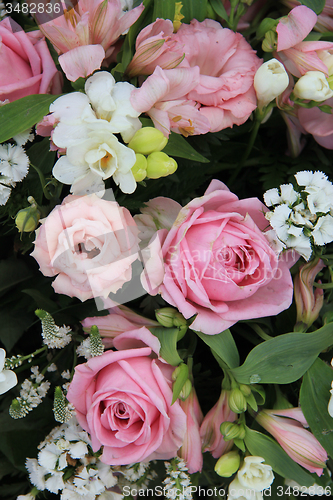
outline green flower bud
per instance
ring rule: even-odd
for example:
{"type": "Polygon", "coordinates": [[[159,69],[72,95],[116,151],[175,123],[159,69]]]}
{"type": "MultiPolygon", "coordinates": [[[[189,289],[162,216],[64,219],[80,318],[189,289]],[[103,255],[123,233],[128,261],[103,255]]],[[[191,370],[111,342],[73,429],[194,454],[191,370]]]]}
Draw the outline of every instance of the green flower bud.
{"type": "Polygon", "coordinates": [[[141,154],[136,154],[136,161],[131,170],[134,176],[136,182],[140,182],[146,178],[147,172],[147,160],[145,156],[141,154]]]}
{"type": "Polygon", "coordinates": [[[176,326],[174,322],[176,315],[179,314],[177,310],[171,307],[164,307],[166,308],[162,308],[155,311],[155,315],[158,322],[163,326],[167,328],[171,328],[175,326],[176,326]]]}
{"type": "Polygon", "coordinates": [[[239,388],[243,395],[246,397],[250,395],[252,391],[251,390],[250,386],[244,384],[240,384],[239,388]]]}
{"type": "Polygon", "coordinates": [[[165,177],[172,174],[176,171],[178,166],[176,161],[163,152],[154,152],[148,156],[147,161],[147,177],[153,179],[157,179],[161,177],[165,177]]]}
{"type": "Polygon", "coordinates": [[[190,394],[192,389],[192,384],[190,380],[188,378],[183,386],[181,391],[179,395],[179,398],[185,401],[190,394]]]}
{"type": "Polygon", "coordinates": [[[167,144],[168,140],[161,131],[153,127],[143,127],[136,132],[131,140],[127,146],[132,149],[137,153],[145,155],[149,155],[150,153],[157,152],[161,151],[167,144]]]}
{"type": "Polygon", "coordinates": [[[35,230],[38,225],[40,217],[40,213],[36,207],[36,206],[32,205],[32,206],[26,208],[19,211],[15,218],[15,222],[17,229],[21,232],[31,232],[35,230]]]}
{"type": "Polygon", "coordinates": [[[234,439],[238,437],[239,431],[239,427],[237,424],[227,421],[226,421],[221,424],[220,429],[221,434],[222,434],[225,441],[229,441],[234,439]]]}
{"type": "Polygon", "coordinates": [[[181,313],[177,312],[174,317],[173,324],[176,327],[182,327],[186,326],[187,328],[187,322],[185,318],[183,317],[181,313]]]}
{"type": "Polygon", "coordinates": [[[180,373],[181,369],[180,366],[177,366],[173,372],[172,375],[172,381],[175,382],[177,378],[180,373]]]}
{"type": "Polygon", "coordinates": [[[239,388],[234,388],[230,393],[230,394],[228,402],[229,407],[233,412],[237,413],[241,413],[245,412],[247,408],[247,404],[246,399],[242,392],[239,388]]]}
{"type": "Polygon", "coordinates": [[[268,52],[272,52],[276,50],[277,48],[277,34],[275,30],[270,30],[265,33],[265,37],[262,43],[262,47],[263,51],[268,52]]]}
{"type": "Polygon", "coordinates": [[[220,476],[225,477],[230,477],[239,469],[240,463],[240,457],[237,451],[230,451],[220,457],[216,464],[214,468],[215,472],[220,476]]]}

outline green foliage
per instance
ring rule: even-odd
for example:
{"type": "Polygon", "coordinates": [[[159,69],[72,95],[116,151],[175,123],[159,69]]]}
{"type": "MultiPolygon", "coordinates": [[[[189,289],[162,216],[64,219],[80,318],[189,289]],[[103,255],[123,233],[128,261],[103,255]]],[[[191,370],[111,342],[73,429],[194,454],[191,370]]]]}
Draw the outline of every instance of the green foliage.
{"type": "Polygon", "coordinates": [[[218,361],[219,361],[219,357],[229,368],[237,368],[239,365],[239,356],[237,348],[234,340],[230,330],[226,330],[216,335],[207,335],[200,332],[196,332],[199,337],[211,348],[218,361]]]}
{"type": "Polygon", "coordinates": [[[325,0],[301,0],[301,3],[306,6],[312,9],[316,14],[320,14],[325,6],[325,0]]]}
{"type": "Polygon", "coordinates": [[[181,21],[185,23],[190,23],[192,19],[197,19],[198,21],[202,21],[206,18],[207,4],[207,0],[182,0],[182,4],[183,6],[181,12],[184,16],[184,19],[181,21]]]}
{"type": "Polygon", "coordinates": [[[161,344],[160,352],[160,356],[166,361],[173,366],[178,366],[182,361],[177,351],[177,342],[179,330],[178,328],[168,328],[158,327],[151,330],[154,335],[158,338],[161,344]]]}
{"type": "Polygon", "coordinates": [[[14,136],[23,132],[29,129],[42,119],[49,111],[49,107],[59,96],[44,94],[39,94],[37,95],[30,95],[17,100],[11,103],[6,104],[0,107],[0,143],[4,142],[10,139],[14,136]]]}

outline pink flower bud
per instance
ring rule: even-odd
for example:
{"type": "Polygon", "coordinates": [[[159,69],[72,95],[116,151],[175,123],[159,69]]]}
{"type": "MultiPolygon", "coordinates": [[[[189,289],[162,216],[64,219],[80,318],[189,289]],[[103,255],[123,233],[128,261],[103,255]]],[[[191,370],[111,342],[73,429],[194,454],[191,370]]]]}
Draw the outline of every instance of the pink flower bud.
{"type": "Polygon", "coordinates": [[[233,441],[225,441],[221,433],[220,428],[221,424],[226,421],[233,422],[236,418],[236,414],[230,410],[228,403],[229,391],[222,390],[219,400],[217,402],[206,415],[202,423],[200,430],[200,434],[202,441],[202,451],[211,451],[213,458],[219,458],[224,453],[230,450],[233,444],[233,441]]]}
{"type": "Polygon", "coordinates": [[[306,422],[300,408],[293,408],[285,410],[264,410],[259,413],[256,418],[260,425],[266,429],[278,442],[287,454],[297,463],[302,466],[310,472],[321,476],[328,457],[325,450],[311,432],[310,432],[303,427],[306,422]]]}
{"type": "Polygon", "coordinates": [[[180,401],[180,406],[187,416],[186,431],[183,443],[177,455],[185,460],[190,474],[201,471],[203,463],[203,459],[201,450],[200,425],[203,419],[203,415],[200,406],[194,387],[193,387],[189,395],[184,401],[180,401]]]}
{"type": "Polygon", "coordinates": [[[314,289],[313,284],[318,273],[325,267],[321,259],[316,259],[307,263],[300,268],[299,273],[295,278],[294,283],[294,291],[297,313],[297,323],[301,324],[302,323],[309,327],[311,326],[313,322],[317,319],[323,304],[323,290],[319,288],[314,289]]]}

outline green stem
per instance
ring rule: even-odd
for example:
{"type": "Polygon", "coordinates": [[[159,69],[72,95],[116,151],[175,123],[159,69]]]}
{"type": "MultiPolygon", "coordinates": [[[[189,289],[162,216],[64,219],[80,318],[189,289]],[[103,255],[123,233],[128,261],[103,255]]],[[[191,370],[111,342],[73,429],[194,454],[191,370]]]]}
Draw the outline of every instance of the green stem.
{"type": "Polygon", "coordinates": [[[256,324],[252,324],[250,323],[249,325],[262,339],[266,341],[266,340],[270,340],[274,337],[272,337],[264,332],[262,328],[258,325],[256,324]]]}

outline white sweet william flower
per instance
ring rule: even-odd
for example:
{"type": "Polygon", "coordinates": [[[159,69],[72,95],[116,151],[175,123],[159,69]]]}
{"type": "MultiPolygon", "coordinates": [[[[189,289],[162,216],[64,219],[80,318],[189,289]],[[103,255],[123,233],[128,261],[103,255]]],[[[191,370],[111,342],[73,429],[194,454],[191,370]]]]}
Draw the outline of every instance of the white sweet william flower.
{"type": "Polygon", "coordinates": [[[100,71],[87,79],[85,86],[85,91],[98,118],[108,121],[110,125],[110,131],[113,133],[121,133],[123,139],[127,144],[131,139],[136,131],[140,129],[142,125],[138,117],[140,113],[135,110],[131,104],[130,99],[131,94],[135,87],[127,82],[116,82],[112,75],[108,72],[100,71]]]}
{"type": "Polygon", "coordinates": [[[274,210],[265,214],[266,218],[269,220],[270,224],[275,231],[280,240],[284,242],[288,237],[288,231],[289,227],[288,220],[290,215],[292,211],[286,204],[282,204],[277,206],[274,210]]]}
{"type": "Polygon", "coordinates": [[[289,83],[289,77],[282,63],[277,60],[274,58],[262,64],[257,71],[254,78],[254,86],[258,101],[258,107],[261,108],[268,104],[282,93],[287,87],[289,83]]]}
{"type": "Polygon", "coordinates": [[[29,166],[29,159],[24,150],[21,146],[16,146],[8,143],[0,145],[0,173],[4,176],[8,177],[12,182],[19,182],[27,175],[29,166]]]}
{"type": "Polygon", "coordinates": [[[11,193],[11,189],[10,185],[11,183],[9,178],[0,175],[0,205],[5,205],[7,202],[9,198],[11,193]]]}
{"type": "Polygon", "coordinates": [[[104,191],[104,181],[112,176],[115,182],[123,192],[129,194],[134,192],[136,188],[136,183],[131,169],[135,162],[136,158],[134,151],[119,142],[117,138],[108,129],[96,127],[90,130],[87,138],[84,142],[67,147],[67,154],[59,158],[53,169],[53,174],[56,179],[65,184],[72,184],[71,191],[74,195],[81,194],[88,194],[92,191],[104,191]]]}
{"type": "Polygon", "coordinates": [[[322,246],[333,241],[333,217],[330,215],[326,215],[319,218],[316,224],[312,233],[313,238],[316,245],[322,246]]]}
{"type": "Polygon", "coordinates": [[[295,85],[293,91],[295,96],[300,99],[312,100],[317,102],[321,102],[332,97],[333,96],[333,92],[330,88],[327,80],[325,74],[319,71],[309,71],[299,79],[295,85]]]}
{"type": "Polygon", "coordinates": [[[4,349],[0,348],[0,394],[3,394],[8,391],[12,388],[18,384],[16,373],[10,370],[3,370],[4,366],[6,354],[6,352],[4,349]]]}
{"type": "Polygon", "coordinates": [[[296,181],[299,186],[305,186],[304,190],[309,193],[317,190],[324,189],[327,185],[327,183],[332,184],[328,180],[326,175],[320,171],[311,172],[313,171],[300,171],[295,174],[296,181]]]}

